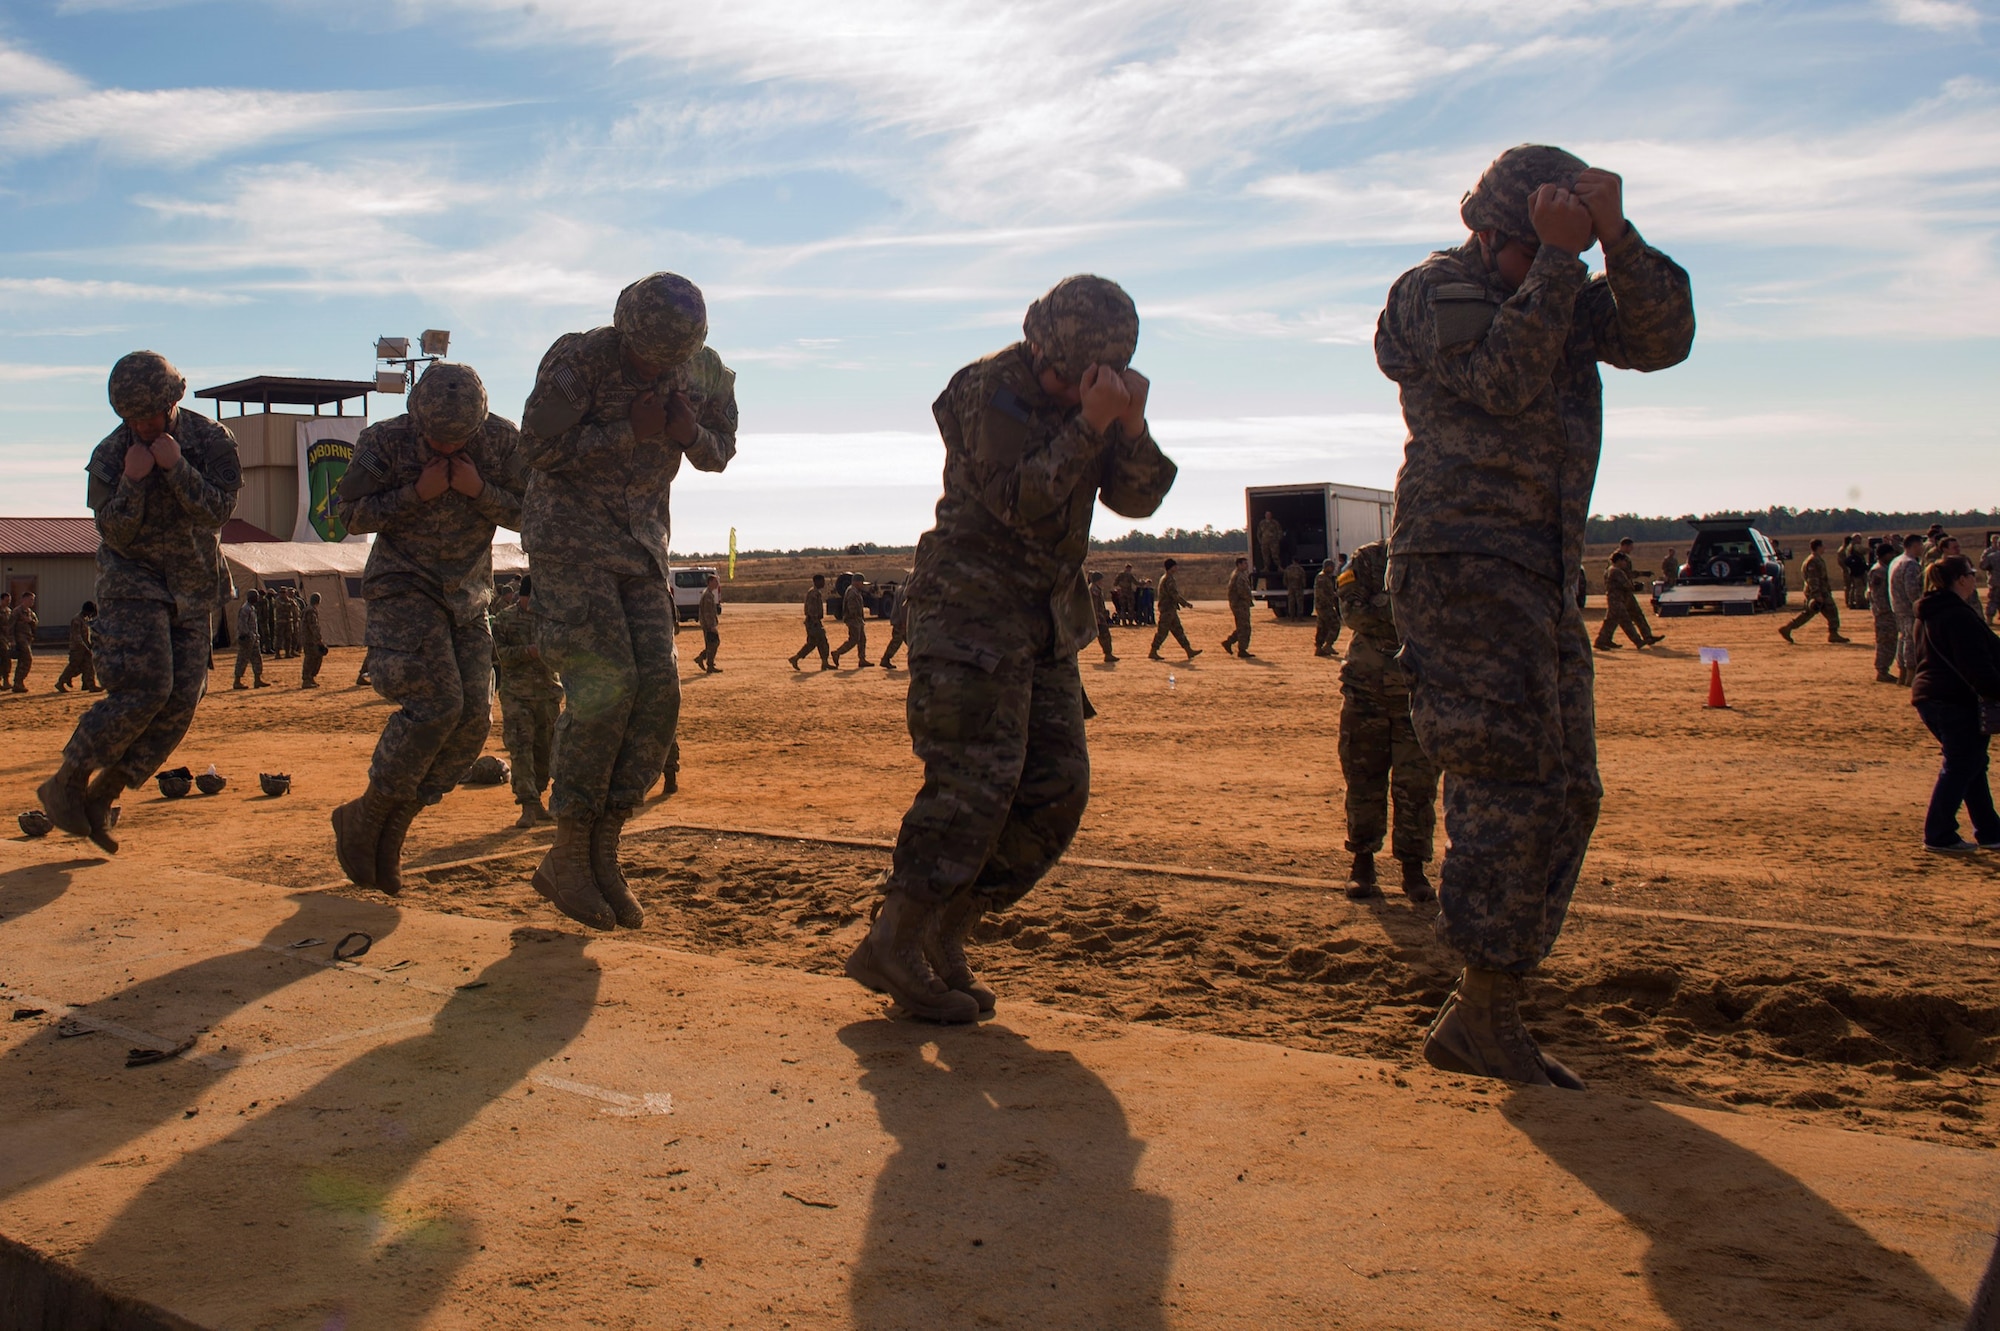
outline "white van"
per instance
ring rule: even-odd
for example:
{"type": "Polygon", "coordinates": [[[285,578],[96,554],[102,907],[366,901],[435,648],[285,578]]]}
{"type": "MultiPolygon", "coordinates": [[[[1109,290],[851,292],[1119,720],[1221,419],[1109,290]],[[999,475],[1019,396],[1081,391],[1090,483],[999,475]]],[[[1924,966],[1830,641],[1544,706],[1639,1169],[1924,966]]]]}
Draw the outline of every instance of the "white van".
{"type": "Polygon", "coordinates": [[[715,566],[674,567],[670,576],[677,621],[695,620],[698,616],[700,601],[709,577],[719,573],[715,566]]]}

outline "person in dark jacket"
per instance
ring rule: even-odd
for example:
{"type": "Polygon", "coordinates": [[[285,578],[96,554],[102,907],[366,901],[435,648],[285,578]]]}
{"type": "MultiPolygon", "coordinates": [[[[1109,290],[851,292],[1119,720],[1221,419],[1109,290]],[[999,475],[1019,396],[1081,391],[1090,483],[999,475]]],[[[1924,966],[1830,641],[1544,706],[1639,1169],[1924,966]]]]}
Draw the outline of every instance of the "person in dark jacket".
{"type": "Polygon", "coordinates": [[[1918,602],[1912,654],[1912,703],[1942,747],[1943,759],[1923,827],[1925,849],[1945,853],[2000,848],[2000,814],[1995,811],[1988,780],[1988,738],[1981,725],[1981,701],[2000,702],[2000,641],[1966,598],[1977,579],[1970,561],[1961,555],[1942,557],[1925,572],[1925,594],[1918,602]],[[1966,806],[1977,843],[1961,839],[1958,828],[1958,809],[1966,806]]]}

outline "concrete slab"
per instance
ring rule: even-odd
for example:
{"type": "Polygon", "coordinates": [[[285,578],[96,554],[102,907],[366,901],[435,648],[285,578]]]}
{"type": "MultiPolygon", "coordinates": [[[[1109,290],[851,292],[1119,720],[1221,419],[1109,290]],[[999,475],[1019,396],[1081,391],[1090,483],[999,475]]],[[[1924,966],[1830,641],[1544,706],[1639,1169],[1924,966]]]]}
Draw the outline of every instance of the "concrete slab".
{"type": "MultiPolygon", "coordinates": [[[[630,1327],[1952,1327],[1990,1246],[2000,1155],[1588,1094],[1518,1091],[1276,1047],[1086,1019],[1005,997],[999,1022],[946,1031],[883,1018],[881,1004],[842,981],[539,929],[433,914],[191,872],[132,870],[43,847],[0,847],[0,985],[10,1009],[43,1009],[0,1028],[0,1236],[89,1282],[205,1327],[363,1328],[559,1325],[630,1327]],[[374,941],[357,963],[334,963],[332,945],[358,930],[374,941]]],[[[13,1325],[108,1325],[29,1300],[15,1262],[13,1325]]]]}

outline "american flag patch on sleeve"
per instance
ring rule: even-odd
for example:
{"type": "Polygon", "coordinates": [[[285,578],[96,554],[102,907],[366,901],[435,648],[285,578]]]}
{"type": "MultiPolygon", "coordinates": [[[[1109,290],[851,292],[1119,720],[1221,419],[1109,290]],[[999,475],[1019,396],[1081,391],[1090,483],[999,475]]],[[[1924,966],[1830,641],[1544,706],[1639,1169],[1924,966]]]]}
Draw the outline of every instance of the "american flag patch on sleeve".
{"type": "Polygon", "coordinates": [[[371,474],[378,480],[386,480],[388,475],[387,467],[371,450],[357,449],[352,456],[352,464],[361,468],[371,474]]]}
{"type": "Polygon", "coordinates": [[[587,395],[573,368],[566,363],[555,366],[551,373],[551,377],[557,387],[572,405],[580,408],[586,405],[587,395]]]}

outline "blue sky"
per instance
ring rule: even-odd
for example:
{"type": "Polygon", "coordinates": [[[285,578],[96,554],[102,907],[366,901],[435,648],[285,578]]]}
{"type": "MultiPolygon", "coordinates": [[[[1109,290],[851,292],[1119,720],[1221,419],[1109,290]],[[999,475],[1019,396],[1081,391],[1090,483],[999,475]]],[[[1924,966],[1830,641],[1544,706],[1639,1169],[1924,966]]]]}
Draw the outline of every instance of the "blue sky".
{"type": "Polygon", "coordinates": [[[1469,0],[1238,0],[1234,3],[689,0],[387,0],[375,5],[153,0],[3,0],[0,35],[0,511],[82,513],[81,460],[113,423],[102,395],[107,365],[134,346],[165,351],[198,387],[257,372],[368,377],[374,337],[447,327],[504,414],[517,415],[540,354],[557,334],[606,322],[621,285],[659,267],[686,273],[708,293],[713,344],[739,373],[740,456],[727,474],[677,483],[676,546],[714,550],[734,525],[746,547],[912,538],[928,524],[941,458],[927,406],[956,367],[1015,338],[1025,303],[1065,273],[1096,270],[1124,282],[1140,305],[1155,430],[1184,472],[1151,526],[1241,525],[1243,485],[1302,479],[1392,485],[1402,440],[1393,387],[1376,372],[1368,339],[1388,283],[1432,249],[1459,241],[1456,200],[1495,151],[1522,140],[1557,142],[1626,177],[1628,216],[1693,274],[1702,329],[1689,364],[1653,377],[1608,371],[1606,455],[1593,510],[1673,513],[1738,505],[1997,506],[1994,351],[2000,347],[2000,85],[1994,5],[1953,0],[1484,4],[1469,0]]]}

